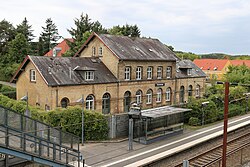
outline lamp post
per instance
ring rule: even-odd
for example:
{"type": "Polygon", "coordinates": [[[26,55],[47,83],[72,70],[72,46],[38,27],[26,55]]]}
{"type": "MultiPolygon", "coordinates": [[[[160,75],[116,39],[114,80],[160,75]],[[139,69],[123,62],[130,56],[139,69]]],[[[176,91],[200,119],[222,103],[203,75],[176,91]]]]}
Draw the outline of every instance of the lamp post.
{"type": "Polygon", "coordinates": [[[246,113],[248,113],[248,106],[249,100],[250,92],[248,93],[244,93],[244,94],[246,97],[246,113]]]}
{"type": "Polygon", "coordinates": [[[28,102],[28,92],[26,92],[26,95],[21,98],[21,100],[26,102],[26,108],[25,115],[27,116],[31,116],[29,115],[28,102]]]}
{"type": "Polygon", "coordinates": [[[82,145],[84,145],[84,96],[83,94],[81,98],[77,100],[77,102],[81,102],[82,104],[82,145]]]}
{"type": "Polygon", "coordinates": [[[202,127],[204,124],[204,119],[205,115],[204,111],[204,107],[208,105],[209,103],[209,101],[205,101],[207,102],[202,102],[202,127]]]}

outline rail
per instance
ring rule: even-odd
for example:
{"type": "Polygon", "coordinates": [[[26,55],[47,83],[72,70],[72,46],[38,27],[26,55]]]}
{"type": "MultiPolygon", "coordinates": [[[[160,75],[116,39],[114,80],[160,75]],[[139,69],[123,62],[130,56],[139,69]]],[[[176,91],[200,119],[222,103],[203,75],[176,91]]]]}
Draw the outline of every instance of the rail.
{"type": "Polygon", "coordinates": [[[79,148],[79,137],[62,131],[62,130],[54,128],[48,125],[16,112],[10,109],[0,106],[0,153],[8,154],[11,155],[47,165],[54,166],[72,166],[75,162],[79,167],[82,160],[83,159],[79,148]]]}

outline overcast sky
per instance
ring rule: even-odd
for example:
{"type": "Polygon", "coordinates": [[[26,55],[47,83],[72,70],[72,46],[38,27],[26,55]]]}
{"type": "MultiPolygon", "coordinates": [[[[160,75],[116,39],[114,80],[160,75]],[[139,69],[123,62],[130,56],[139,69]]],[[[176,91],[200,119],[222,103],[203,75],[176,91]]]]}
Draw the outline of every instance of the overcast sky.
{"type": "Polygon", "coordinates": [[[3,0],[0,6],[0,20],[5,19],[15,25],[21,23],[25,16],[34,30],[34,34],[38,37],[42,30],[41,26],[44,26],[46,18],[52,18],[59,30],[60,35],[66,37],[70,37],[67,29],[74,26],[74,19],[80,17],[81,13],[88,14],[90,18],[94,21],[98,20],[105,28],[110,28],[115,25],[133,24],[137,24],[141,31],[141,36],[157,38],[164,43],[172,46],[177,50],[186,51],[196,53],[208,53],[217,52],[231,54],[250,54],[250,0],[3,0]]]}

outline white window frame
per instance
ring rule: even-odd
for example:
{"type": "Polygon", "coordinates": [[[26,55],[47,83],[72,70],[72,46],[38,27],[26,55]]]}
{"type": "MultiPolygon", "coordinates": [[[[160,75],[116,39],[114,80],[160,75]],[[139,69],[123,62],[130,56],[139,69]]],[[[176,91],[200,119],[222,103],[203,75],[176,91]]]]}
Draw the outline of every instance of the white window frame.
{"type": "Polygon", "coordinates": [[[200,97],[200,85],[196,85],[196,95],[195,93],[196,97],[200,97]]]}
{"type": "Polygon", "coordinates": [[[142,78],[142,67],[137,67],[136,70],[136,80],[141,80],[142,78]]]}
{"type": "Polygon", "coordinates": [[[169,86],[166,90],[166,101],[169,101],[167,102],[171,101],[171,88],[169,86]]]}
{"type": "Polygon", "coordinates": [[[94,96],[92,95],[88,95],[86,99],[86,109],[89,110],[94,110],[94,96]],[[91,98],[91,99],[90,100],[90,98],[91,98]]]}
{"type": "Polygon", "coordinates": [[[93,45],[92,50],[92,56],[95,56],[96,54],[96,49],[93,45]]]}
{"type": "Polygon", "coordinates": [[[172,73],[172,67],[170,66],[168,66],[166,70],[166,76],[167,78],[171,78],[172,76],[171,77],[172,73]]]}
{"type": "Polygon", "coordinates": [[[94,71],[85,71],[85,80],[88,80],[86,81],[90,80],[94,80],[94,71]]]}
{"type": "Polygon", "coordinates": [[[147,70],[147,79],[152,79],[152,75],[153,67],[148,67],[147,70]]]}
{"type": "Polygon", "coordinates": [[[131,67],[125,67],[125,78],[123,79],[128,80],[132,79],[130,77],[132,76],[130,75],[131,73],[131,67]]]}
{"type": "Polygon", "coordinates": [[[100,46],[98,52],[100,57],[101,56],[103,55],[103,48],[101,47],[100,46]]]}
{"type": "Polygon", "coordinates": [[[153,94],[151,89],[149,89],[146,94],[147,98],[146,104],[152,104],[152,94],[153,94]]]}
{"type": "Polygon", "coordinates": [[[36,82],[36,70],[32,69],[31,71],[30,69],[30,81],[32,82],[36,82]]]}
{"type": "Polygon", "coordinates": [[[162,89],[159,88],[157,91],[157,95],[156,100],[157,103],[161,103],[162,101],[162,89]]]}
{"type": "Polygon", "coordinates": [[[157,79],[162,79],[162,68],[163,67],[159,66],[157,68],[157,79]]]}
{"type": "Polygon", "coordinates": [[[141,104],[142,102],[142,90],[141,92],[140,90],[136,92],[136,102],[137,104],[141,104]]]}
{"type": "Polygon", "coordinates": [[[192,70],[193,69],[187,69],[187,75],[189,75],[190,77],[192,70]]]}

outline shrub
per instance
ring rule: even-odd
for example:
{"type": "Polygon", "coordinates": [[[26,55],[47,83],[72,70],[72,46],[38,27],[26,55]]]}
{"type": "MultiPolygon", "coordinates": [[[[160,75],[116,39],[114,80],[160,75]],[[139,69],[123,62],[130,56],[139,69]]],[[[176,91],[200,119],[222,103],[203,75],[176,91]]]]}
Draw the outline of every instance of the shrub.
{"type": "Polygon", "coordinates": [[[196,117],[190,117],[188,123],[188,124],[192,126],[196,126],[200,125],[200,119],[199,119],[196,117]]]}

